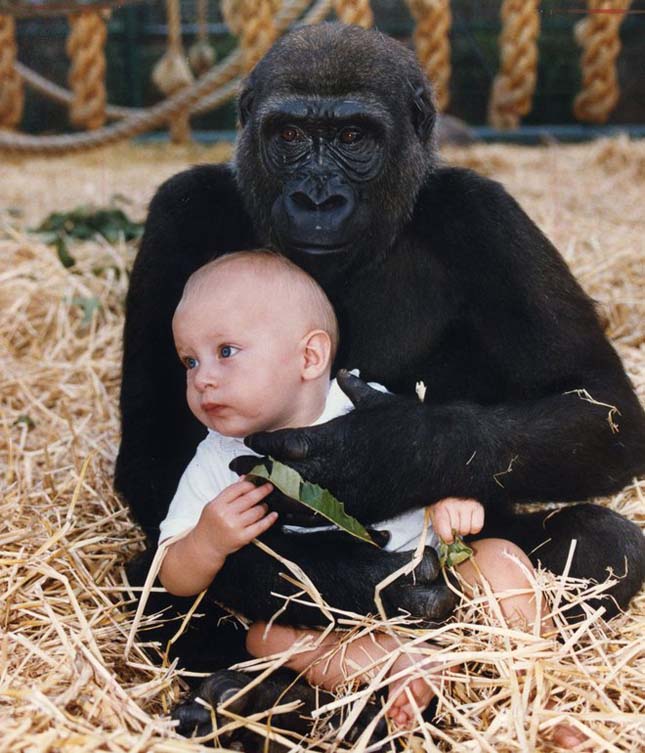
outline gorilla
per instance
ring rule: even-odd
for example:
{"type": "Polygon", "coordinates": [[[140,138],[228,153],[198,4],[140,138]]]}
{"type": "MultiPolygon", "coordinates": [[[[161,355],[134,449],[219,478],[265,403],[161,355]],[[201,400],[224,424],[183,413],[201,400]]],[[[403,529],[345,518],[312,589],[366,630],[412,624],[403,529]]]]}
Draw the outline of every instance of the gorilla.
{"type": "MultiPolygon", "coordinates": [[[[610,509],[586,503],[562,507],[557,514],[517,512],[514,504],[541,500],[572,502],[616,492],[645,470],[645,416],[618,356],[604,335],[591,300],[581,288],[554,247],[500,184],[469,171],[439,164],[432,135],[436,117],[430,86],[410,51],[381,33],[335,24],[299,28],[280,39],[247,78],[239,99],[240,132],[232,165],[199,165],[169,179],[154,196],[127,297],[121,401],[123,431],[114,484],[149,537],[149,552],[129,566],[130,579],[140,583],[179,478],[204,431],[185,406],[183,369],[174,352],[170,322],[187,276],[215,255],[261,246],[272,247],[299,264],[321,283],[337,311],[342,339],[334,368],[358,368],[363,379],[382,383],[394,394],[375,397],[361,381],[347,376],[343,382],[357,409],[322,426],[254,435],[245,440],[253,450],[282,460],[344,501],[347,512],[367,524],[452,496],[477,498],[486,506],[485,535],[512,539],[541,563],[555,572],[562,571],[573,537],[577,542],[570,575],[605,580],[608,570],[622,576],[605,605],[608,615],[627,605],[645,576],[645,550],[640,529],[610,509]],[[423,404],[415,395],[415,382],[424,381],[427,391],[423,404]],[[616,428],[607,416],[616,407],[616,428]]],[[[183,663],[209,672],[244,657],[243,632],[220,622],[219,602],[254,619],[268,619],[285,602],[270,595],[293,593],[277,561],[251,545],[232,555],[207,592],[205,613],[174,646],[183,663]]],[[[387,553],[337,534],[331,539],[286,535],[277,526],[265,538],[276,551],[300,564],[332,605],[358,612],[374,612],[374,586],[410,558],[402,553],[387,553]]],[[[387,607],[441,620],[453,606],[430,550],[412,581],[397,581],[387,592],[387,607]]],[[[197,691],[214,705],[248,680],[244,674],[221,669],[197,691]]],[[[209,728],[210,716],[200,704],[187,702],[178,714],[184,730],[209,728]]],[[[320,613],[291,601],[278,619],[289,624],[320,625],[320,613]]],[[[254,703],[271,703],[293,678],[279,678],[257,689],[254,703]]],[[[151,609],[170,605],[178,614],[187,601],[156,594],[151,609]]],[[[243,457],[234,469],[244,473],[249,464],[243,457]]]]}

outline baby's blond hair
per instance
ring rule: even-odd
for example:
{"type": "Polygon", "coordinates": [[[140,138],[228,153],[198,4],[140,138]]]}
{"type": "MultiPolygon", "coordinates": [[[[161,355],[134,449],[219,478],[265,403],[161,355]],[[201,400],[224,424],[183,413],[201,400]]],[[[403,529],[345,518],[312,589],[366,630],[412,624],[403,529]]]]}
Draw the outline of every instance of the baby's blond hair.
{"type": "Polygon", "coordinates": [[[338,347],[339,331],[337,319],[331,303],[321,287],[308,273],[284,256],[273,251],[263,248],[233,252],[220,256],[197,269],[187,280],[181,300],[198,290],[216,270],[237,264],[246,265],[267,275],[277,272],[282,275],[281,280],[287,284],[289,293],[296,291],[302,295],[302,302],[307,308],[302,312],[307,318],[308,329],[320,329],[328,334],[331,342],[331,355],[330,359],[332,363],[338,347]]]}

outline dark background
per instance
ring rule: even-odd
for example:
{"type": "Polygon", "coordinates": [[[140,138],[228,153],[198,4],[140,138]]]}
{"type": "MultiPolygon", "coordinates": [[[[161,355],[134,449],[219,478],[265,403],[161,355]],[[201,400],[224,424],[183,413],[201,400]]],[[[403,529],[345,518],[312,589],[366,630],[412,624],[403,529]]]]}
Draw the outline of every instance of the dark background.
{"type": "MultiPolygon", "coordinates": [[[[452,0],[452,65],[450,113],[473,125],[484,125],[490,88],[499,64],[500,0],[452,0]]],[[[151,105],[162,98],[150,79],[152,67],[166,50],[164,3],[156,1],[115,10],[110,21],[107,48],[107,86],[109,103],[138,107],[151,105]]],[[[580,50],[574,41],[573,28],[587,0],[544,0],[541,4],[541,28],[539,40],[539,71],[532,112],[522,120],[524,125],[575,124],[571,106],[580,86],[580,50]]],[[[622,48],[618,61],[618,74],[621,93],[620,100],[607,124],[645,124],[645,0],[635,0],[621,27],[622,48]]],[[[65,18],[17,19],[18,59],[59,84],[66,86],[69,65],[65,51],[67,24],[65,18]]],[[[27,89],[25,112],[21,129],[33,133],[49,133],[69,130],[65,108],[27,89]]],[[[403,0],[371,0],[377,27],[409,44],[414,23],[403,0]]],[[[221,60],[237,43],[223,24],[217,0],[211,0],[209,11],[210,38],[221,60]]],[[[218,110],[193,119],[193,127],[198,130],[232,130],[235,125],[234,105],[230,103],[218,110]]],[[[184,45],[187,50],[196,35],[195,0],[182,0],[182,19],[184,26],[184,45]]]]}

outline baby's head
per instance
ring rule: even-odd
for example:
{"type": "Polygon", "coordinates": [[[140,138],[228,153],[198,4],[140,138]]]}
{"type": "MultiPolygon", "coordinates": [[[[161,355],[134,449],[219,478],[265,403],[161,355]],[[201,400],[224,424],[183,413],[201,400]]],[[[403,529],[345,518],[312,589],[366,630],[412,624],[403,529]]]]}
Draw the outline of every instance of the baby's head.
{"type": "Polygon", "coordinates": [[[268,250],[236,252],[220,257],[197,270],[188,280],[173,319],[173,335],[178,354],[187,371],[187,398],[190,409],[202,423],[224,435],[242,437],[256,432],[308,425],[322,413],[329,384],[329,375],[338,340],[338,326],[332,306],[321,288],[307,273],[284,257],[268,250]]]}

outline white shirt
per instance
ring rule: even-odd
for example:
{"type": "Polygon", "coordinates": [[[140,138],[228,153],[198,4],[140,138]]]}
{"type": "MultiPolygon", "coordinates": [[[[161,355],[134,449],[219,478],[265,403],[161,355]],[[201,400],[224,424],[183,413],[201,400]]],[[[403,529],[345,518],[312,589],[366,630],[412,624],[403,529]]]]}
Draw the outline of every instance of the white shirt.
{"type": "MultiPolygon", "coordinates": [[[[239,480],[239,476],[227,467],[233,459],[240,456],[257,454],[245,445],[242,438],[224,436],[209,429],[206,437],[198,446],[195,455],[183,473],[165,519],[161,522],[159,543],[195,527],[205,506],[224,489],[239,480]]],[[[394,518],[373,524],[373,528],[390,532],[390,539],[384,549],[388,551],[405,551],[415,549],[424,527],[425,513],[423,508],[406,512],[394,518]]],[[[353,410],[353,404],[334,379],[331,383],[323,413],[312,425],[319,425],[353,410]]],[[[284,529],[292,533],[306,533],[323,530],[334,530],[335,526],[324,526],[313,528],[305,528],[284,525],[284,529]]],[[[426,545],[436,547],[439,539],[429,526],[426,537],[426,545]]],[[[372,387],[381,391],[387,391],[381,384],[369,383],[372,387]]]]}

